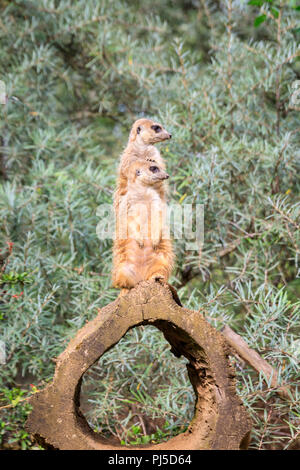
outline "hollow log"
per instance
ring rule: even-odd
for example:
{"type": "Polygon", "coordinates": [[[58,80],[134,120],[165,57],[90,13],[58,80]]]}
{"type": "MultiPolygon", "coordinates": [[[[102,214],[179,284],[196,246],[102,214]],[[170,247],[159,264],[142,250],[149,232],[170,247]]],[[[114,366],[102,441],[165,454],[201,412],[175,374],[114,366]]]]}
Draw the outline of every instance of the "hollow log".
{"type": "Polygon", "coordinates": [[[45,446],[65,450],[169,450],[244,449],[248,448],[251,425],[251,421],[236,392],[234,371],[228,360],[229,352],[227,342],[221,333],[214,328],[197,312],[183,308],[176,303],[169,287],[153,281],[141,283],[127,294],[119,297],[101,310],[97,317],[81,328],[63,353],[58,357],[53,381],[43,390],[34,394],[30,400],[33,409],[27,420],[26,428],[36,440],[45,446]],[[188,372],[196,397],[194,416],[187,430],[165,442],[153,445],[123,446],[94,432],[89,426],[80,409],[80,391],[82,376],[99,358],[120,341],[127,331],[140,325],[153,325],[163,332],[164,336],[171,346],[171,350],[177,357],[184,356],[189,360],[188,372]]]}

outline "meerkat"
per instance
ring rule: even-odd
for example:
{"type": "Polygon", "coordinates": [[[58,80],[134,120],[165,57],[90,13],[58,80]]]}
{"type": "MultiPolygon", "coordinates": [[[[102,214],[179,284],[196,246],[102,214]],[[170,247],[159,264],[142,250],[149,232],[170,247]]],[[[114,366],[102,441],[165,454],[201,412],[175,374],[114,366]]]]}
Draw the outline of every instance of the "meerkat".
{"type": "Polygon", "coordinates": [[[114,287],[125,289],[130,289],[143,280],[160,280],[167,282],[172,270],[174,257],[172,246],[166,221],[166,209],[165,192],[163,187],[164,181],[170,177],[165,171],[155,163],[143,160],[136,160],[127,169],[127,193],[121,197],[116,212],[116,236],[113,249],[113,269],[112,278],[114,287]]]}
{"type": "Polygon", "coordinates": [[[114,198],[114,203],[116,207],[119,202],[119,198],[126,193],[129,166],[136,160],[145,160],[157,164],[161,170],[165,170],[165,164],[163,159],[160,154],[159,150],[154,145],[156,143],[171,139],[172,135],[158,123],[152,120],[143,118],[135,121],[130,131],[128,143],[125,149],[122,153],[118,172],[118,176],[117,187],[114,198]]]}

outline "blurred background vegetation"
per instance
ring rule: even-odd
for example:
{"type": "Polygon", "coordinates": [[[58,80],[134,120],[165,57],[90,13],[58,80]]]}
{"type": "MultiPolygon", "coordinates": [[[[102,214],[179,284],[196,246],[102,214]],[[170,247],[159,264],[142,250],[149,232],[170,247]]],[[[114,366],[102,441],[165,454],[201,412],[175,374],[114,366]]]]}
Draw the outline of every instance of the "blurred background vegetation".
{"type": "MultiPolygon", "coordinates": [[[[135,118],[146,116],[159,120],[174,135],[171,142],[160,147],[170,175],[170,201],[178,203],[202,203],[205,211],[205,238],[201,253],[186,252],[184,241],[175,240],[177,262],[171,282],[177,289],[184,306],[200,310],[218,330],[227,323],[279,372],[280,381],[292,387],[291,399],[283,401],[269,384],[236,355],[231,356],[237,375],[237,390],[254,421],[251,449],[296,449],[300,423],[299,376],[300,339],[299,282],[299,142],[300,80],[300,8],[295,0],[141,0],[76,0],[0,1],[0,79],[6,84],[7,103],[0,105],[0,339],[5,346],[6,362],[0,366],[0,440],[2,448],[37,449],[23,427],[30,408],[25,399],[52,380],[55,364],[53,360],[66,346],[73,334],[119,294],[111,285],[111,241],[97,239],[97,206],[112,201],[119,155],[126,144],[130,127],[135,118]]],[[[174,359],[162,334],[153,327],[141,327],[128,332],[121,342],[85,374],[81,395],[82,409],[94,430],[128,443],[157,442],[184,430],[193,416],[194,395],[186,373],[184,360],[174,359]]]]}

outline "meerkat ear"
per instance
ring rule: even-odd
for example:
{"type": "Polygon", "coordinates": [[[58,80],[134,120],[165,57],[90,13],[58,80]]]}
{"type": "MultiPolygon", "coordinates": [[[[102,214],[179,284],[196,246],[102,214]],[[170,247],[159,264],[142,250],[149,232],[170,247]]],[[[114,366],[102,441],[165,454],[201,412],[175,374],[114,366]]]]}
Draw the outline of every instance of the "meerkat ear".
{"type": "Polygon", "coordinates": [[[139,125],[137,128],[137,134],[139,134],[141,130],[141,128],[139,125]]]}
{"type": "Polygon", "coordinates": [[[136,171],[136,176],[138,176],[142,173],[141,172],[138,168],[136,171]]]}

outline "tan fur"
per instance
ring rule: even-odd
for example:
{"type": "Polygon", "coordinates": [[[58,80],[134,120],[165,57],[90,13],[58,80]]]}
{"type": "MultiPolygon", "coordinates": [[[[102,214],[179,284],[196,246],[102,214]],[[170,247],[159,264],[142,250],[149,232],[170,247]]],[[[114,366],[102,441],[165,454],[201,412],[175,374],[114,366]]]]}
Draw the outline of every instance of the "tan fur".
{"type": "MultiPolygon", "coordinates": [[[[161,169],[165,171],[165,165],[158,149],[153,145],[155,144],[171,138],[171,134],[167,131],[158,123],[149,119],[139,119],[134,123],[130,132],[128,143],[125,149],[122,153],[118,172],[118,177],[117,186],[114,198],[114,202],[115,208],[119,203],[119,198],[126,193],[128,171],[132,162],[139,160],[146,160],[158,164],[161,169]],[[156,132],[151,126],[159,126],[162,131],[156,132]]],[[[167,186],[165,184],[165,191],[167,186]]]]}
{"type": "Polygon", "coordinates": [[[165,218],[166,212],[165,193],[163,188],[164,182],[168,177],[167,173],[155,163],[142,160],[132,161],[127,170],[127,191],[125,195],[119,197],[118,207],[116,209],[116,236],[113,249],[113,269],[112,278],[114,287],[123,288],[132,288],[141,281],[153,279],[167,281],[170,275],[173,265],[173,253],[171,241],[168,234],[165,230],[165,218]]]}

